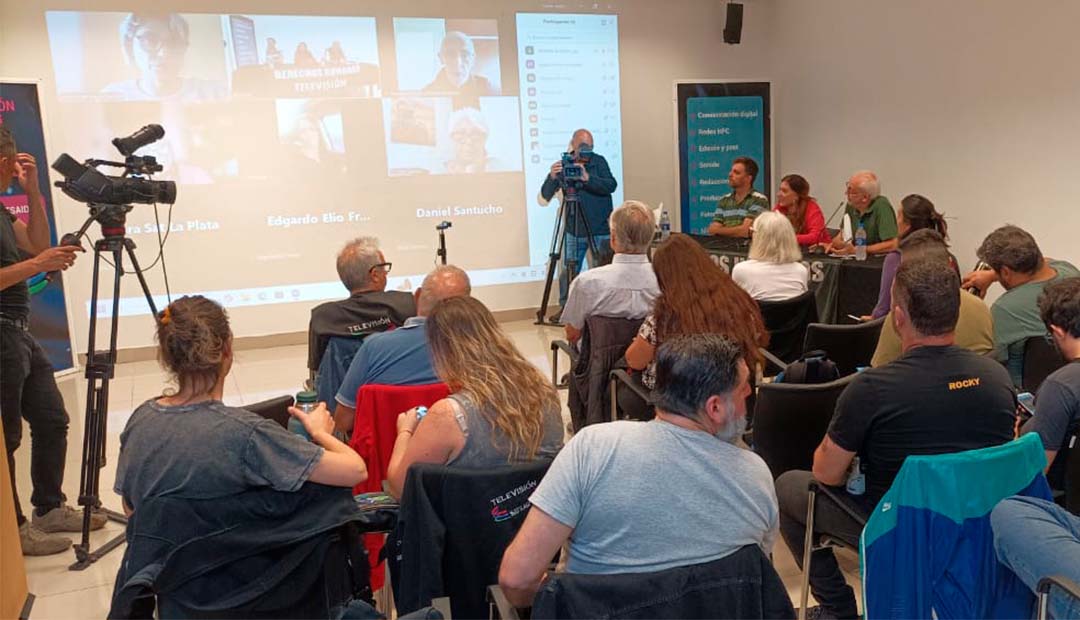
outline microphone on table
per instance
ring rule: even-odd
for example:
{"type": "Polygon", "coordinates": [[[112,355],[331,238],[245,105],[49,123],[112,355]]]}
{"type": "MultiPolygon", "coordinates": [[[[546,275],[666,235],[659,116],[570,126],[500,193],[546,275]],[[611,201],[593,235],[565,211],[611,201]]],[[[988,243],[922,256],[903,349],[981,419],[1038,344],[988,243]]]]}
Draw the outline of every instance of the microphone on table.
{"type": "Polygon", "coordinates": [[[846,199],[839,204],[826,221],[825,225],[827,229],[831,222],[836,216],[847,204],[846,199]]]}

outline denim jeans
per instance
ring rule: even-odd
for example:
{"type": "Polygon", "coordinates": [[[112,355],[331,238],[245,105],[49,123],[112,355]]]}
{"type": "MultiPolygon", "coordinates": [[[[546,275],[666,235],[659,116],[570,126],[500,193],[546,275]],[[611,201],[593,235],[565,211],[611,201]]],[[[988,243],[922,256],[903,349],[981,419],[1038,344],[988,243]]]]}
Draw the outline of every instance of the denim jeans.
{"type": "MultiPolygon", "coordinates": [[[[1048,576],[1062,576],[1080,584],[1080,519],[1052,502],[1040,499],[1016,496],[1002,501],[992,510],[991,519],[996,553],[999,560],[1008,567],[1034,592],[1039,580],[1048,576]]],[[[1054,618],[1080,618],[1080,603],[1059,593],[1052,588],[1050,592],[1049,609],[1054,618]]]]}
{"type": "Polygon", "coordinates": [[[17,519],[20,524],[25,520],[16,489],[14,454],[21,444],[24,418],[29,424],[31,432],[31,477],[33,489],[30,503],[41,512],[60,506],[66,499],[62,491],[67,445],[69,418],[54,377],[54,370],[44,351],[27,330],[8,325],[0,325],[0,410],[17,519]]]}
{"type": "MultiPolygon", "coordinates": [[[[572,258],[575,262],[577,274],[583,273],[589,267],[596,267],[601,257],[589,255],[588,266],[586,266],[586,255],[588,251],[588,236],[579,237],[569,233],[565,235],[559,276],[559,307],[565,306],[569,288],[568,263],[572,258]]],[[[594,235],[592,239],[597,251],[601,255],[610,252],[610,235],[594,235]]]]}

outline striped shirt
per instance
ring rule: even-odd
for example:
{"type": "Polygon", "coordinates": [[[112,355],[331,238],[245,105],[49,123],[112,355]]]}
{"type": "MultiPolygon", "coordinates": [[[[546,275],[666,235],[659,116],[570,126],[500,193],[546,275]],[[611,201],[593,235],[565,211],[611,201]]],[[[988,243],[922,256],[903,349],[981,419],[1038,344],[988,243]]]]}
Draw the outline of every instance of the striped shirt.
{"type": "Polygon", "coordinates": [[[721,223],[725,227],[733,227],[741,225],[746,218],[753,219],[764,212],[770,210],[769,198],[760,192],[752,191],[740,202],[736,202],[734,192],[726,194],[719,200],[713,221],[721,223]]]}

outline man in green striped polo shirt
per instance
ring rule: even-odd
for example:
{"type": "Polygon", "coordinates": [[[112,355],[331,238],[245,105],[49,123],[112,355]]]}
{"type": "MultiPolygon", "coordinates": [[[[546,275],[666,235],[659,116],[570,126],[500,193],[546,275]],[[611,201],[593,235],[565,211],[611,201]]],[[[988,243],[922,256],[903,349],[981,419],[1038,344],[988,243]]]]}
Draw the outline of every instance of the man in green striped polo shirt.
{"type": "Polygon", "coordinates": [[[719,200],[713,221],[708,228],[708,234],[726,237],[746,238],[750,236],[750,226],[754,219],[760,214],[770,209],[769,201],[767,196],[753,189],[753,185],[759,170],[757,163],[749,157],[738,157],[733,162],[728,179],[731,192],[725,195],[719,200]]]}

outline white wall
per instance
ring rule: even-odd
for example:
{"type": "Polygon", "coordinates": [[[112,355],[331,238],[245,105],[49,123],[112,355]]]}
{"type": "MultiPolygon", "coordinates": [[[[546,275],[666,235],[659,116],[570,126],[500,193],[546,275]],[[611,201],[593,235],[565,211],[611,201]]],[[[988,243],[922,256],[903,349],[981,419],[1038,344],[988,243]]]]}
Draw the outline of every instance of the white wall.
{"type": "MultiPolygon", "coordinates": [[[[678,197],[673,159],[672,82],[677,79],[723,79],[768,77],[772,4],[764,0],[747,1],[742,45],[729,47],[721,42],[725,4],[700,0],[623,0],[611,3],[609,11],[619,15],[623,125],[626,197],[674,206],[678,197]]],[[[447,2],[424,0],[343,3],[332,0],[310,0],[301,5],[287,0],[253,1],[226,0],[221,2],[166,0],[159,7],[183,12],[289,14],[388,14],[400,8],[402,14],[441,16],[501,16],[501,23],[513,23],[513,12],[546,10],[572,12],[577,5],[558,6],[542,2],[488,0],[447,2]]],[[[40,78],[43,86],[43,106],[47,120],[58,114],[44,18],[44,10],[131,10],[131,2],[55,0],[1,1],[0,6],[0,76],[12,78],[40,78]]],[[[250,336],[306,330],[309,304],[278,305],[269,310],[233,309],[233,329],[238,336],[250,336]]],[[[539,303],[541,287],[534,284],[509,286],[478,291],[478,296],[496,310],[535,306],[539,303]]],[[[121,347],[145,346],[152,343],[152,324],[149,316],[121,320],[121,347]]],[[[65,231],[79,226],[86,209],[56,193],[58,218],[65,231]]],[[[169,271],[211,268],[207,258],[167,254],[169,271]]],[[[87,290],[91,261],[83,259],[68,274],[69,290],[87,290]]],[[[66,150],[59,122],[53,122],[48,144],[51,158],[66,150]]],[[[74,327],[80,352],[85,349],[86,324],[79,310],[74,327]]],[[[334,266],[312,264],[311,269],[325,271],[324,280],[335,279],[334,266]]],[[[134,277],[125,277],[125,295],[139,294],[134,277]]],[[[149,279],[155,294],[165,291],[158,271],[149,279]]],[[[149,245],[140,249],[139,256],[148,263],[156,253],[149,245]]],[[[111,153],[71,153],[78,158],[107,156],[111,153]]],[[[176,212],[182,211],[185,205],[177,203],[176,212]]]]}
{"type": "Polygon", "coordinates": [[[1080,219],[1074,187],[1080,155],[1080,85],[1075,66],[1080,50],[1074,27],[1080,20],[1080,2],[1048,0],[1025,3],[1001,0],[814,0],[777,0],[773,3],[772,74],[780,83],[776,106],[779,175],[797,171],[807,177],[827,213],[841,200],[846,178],[855,169],[868,168],[878,172],[885,193],[895,204],[908,193],[922,193],[948,215],[954,251],[964,267],[973,266],[975,249],[988,232],[1005,223],[1017,224],[1033,233],[1045,254],[1080,263],[1080,219]]]}

